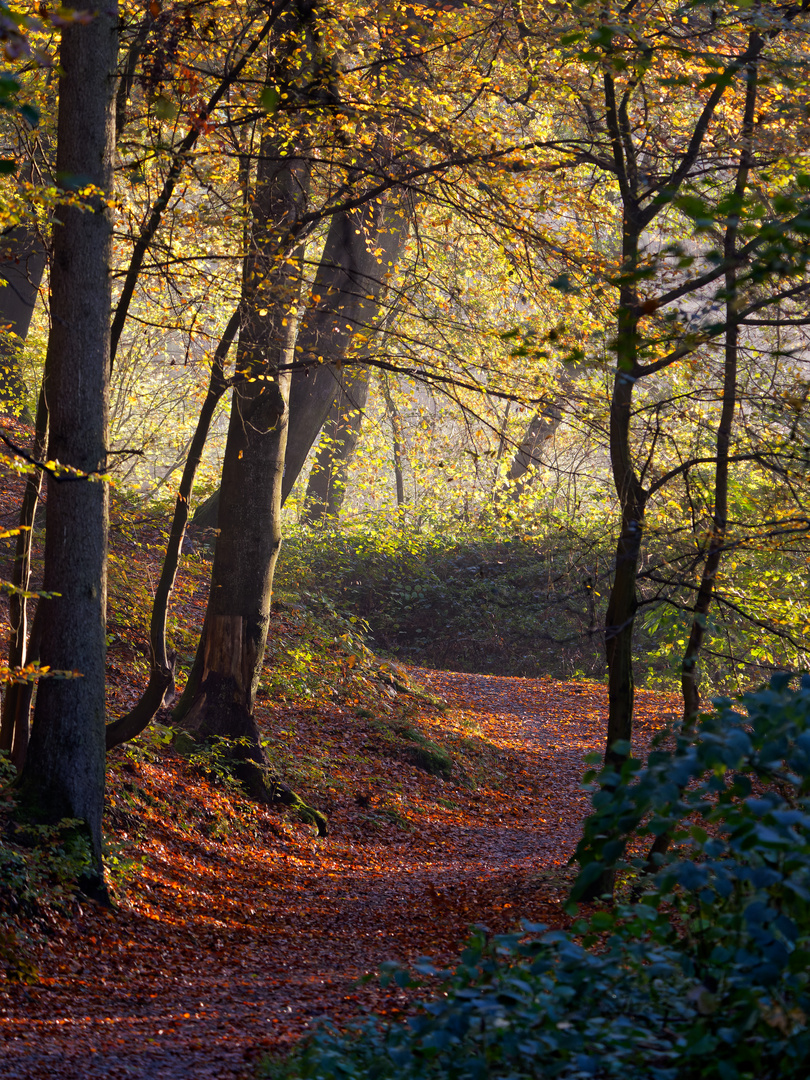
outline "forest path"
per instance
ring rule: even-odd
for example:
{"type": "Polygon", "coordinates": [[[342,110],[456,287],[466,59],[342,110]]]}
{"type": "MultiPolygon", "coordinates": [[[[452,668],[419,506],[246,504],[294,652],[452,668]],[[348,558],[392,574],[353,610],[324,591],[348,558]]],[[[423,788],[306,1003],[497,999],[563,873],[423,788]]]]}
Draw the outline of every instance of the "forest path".
{"type": "MultiPolygon", "coordinates": [[[[41,961],[42,980],[30,988],[0,982],[0,1074],[6,1080],[125,1080],[201,1080],[252,1077],[260,1054],[287,1045],[323,1013],[342,1020],[404,1005],[402,993],[382,990],[375,981],[358,989],[353,981],[387,959],[412,960],[421,954],[448,960],[472,923],[481,921],[494,930],[510,929],[518,917],[559,926],[570,871],[564,869],[578,838],[588,799],[579,787],[584,753],[603,750],[607,706],[605,688],[595,684],[413,670],[413,675],[449,702],[448,712],[425,723],[475,734],[496,748],[500,776],[488,785],[480,776],[475,787],[458,782],[429,779],[432,803],[420,776],[400,764],[403,826],[408,826],[408,807],[420,806],[414,828],[382,828],[383,812],[361,811],[355,796],[331,811],[329,838],[318,840],[303,826],[280,830],[275,814],[258,812],[254,839],[209,839],[153,824],[139,848],[148,858],[146,869],[131,885],[126,900],[114,914],[87,905],[74,924],[60,929],[41,961]]],[[[643,745],[673,705],[661,695],[639,694],[639,742],[643,745]]],[[[141,783],[172,784],[180,821],[184,802],[196,797],[188,779],[140,765],[141,783]]],[[[344,720],[322,715],[318,722],[339,737],[344,720]]]]}

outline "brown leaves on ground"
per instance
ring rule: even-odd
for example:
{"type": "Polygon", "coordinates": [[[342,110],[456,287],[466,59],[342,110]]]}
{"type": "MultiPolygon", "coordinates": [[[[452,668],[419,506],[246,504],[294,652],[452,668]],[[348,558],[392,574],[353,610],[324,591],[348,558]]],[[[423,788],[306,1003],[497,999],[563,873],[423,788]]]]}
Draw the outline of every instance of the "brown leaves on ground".
{"type": "MultiPolygon", "coordinates": [[[[406,1005],[401,995],[354,982],[385,960],[450,959],[472,922],[505,931],[521,917],[558,926],[566,923],[561,907],[572,872],[566,869],[588,800],[579,788],[583,753],[603,747],[606,695],[599,685],[459,674],[414,672],[451,704],[446,714],[426,706],[419,718],[430,736],[468,745],[467,763],[487,753],[498,774],[476,784],[463,777],[441,780],[369,747],[370,730],[339,708],[311,711],[287,707],[263,708],[263,723],[294,732],[296,750],[317,760],[319,745],[337,746],[329,761],[346,763],[319,785],[327,798],[303,792],[330,813],[330,836],[319,841],[309,826],[281,819],[274,809],[256,807],[200,776],[170,749],[135,760],[121,751],[111,771],[111,819],[128,853],[146,856],[146,866],[126,885],[118,910],[109,913],[84,904],[37,957],[42,977],[36,986],[3,985],[0,1030],[5,1078],[189,1078],[250,1076],[255,1057],[293,1041],[322,1013],[342,1021],[374,1011],[389,1013],[406,1005]]],[[[650,694],[641,694],[642,741],[672,703],[650,694]]]]}
{"type": "MultiPolygon", "coordinates": [[[[252,805],[217,773],[217,760],[203,753],[184,758],[171,749],[161,728],[110,756],[107,826],[119,905],[111,912],[84,902],[49,923],[49,937],[33,950],[39,980],[28,986],[0,980],[0,1053],[3,1080],[182,1079],[250,1077],[263,1053],[288,1046],[325,1013],[341,1023],[373,1011],[395,1015],[409,1004],[400,991],[356,981],[388,959],[406,962],[422,955],[449,962],[473,922],[497,931],[513,928],[521,917],[559,927],[567,922],[562,906],[573,875],[568,866],[588,803],[580,784],[585,753],[604,749],[607,691],[596,684],[395,669],[393,679],[376,662],[324,632],[311,656],[306,650],[317,635],[306,613],[284,604],[271,629],[270,668],[293,656],[294,667],[266,685],[257,713],[274,767],[306,800],[329,815],[329,836],[323,839],[284,809],[252,805]],[[432,775],[415,764],[414,747],[436,752],[452,762],[450,776],[432,775]],[[402,688],[407,679],[446,700],[445,710],[402,688]],[[321,683],[305,682],[307,664],[320,671],[321,683]]],[[[109,675],[111,715],[130,706],[145,675],[143,619],[120,605],[113,609],[109,675]]],[[[183,581],[176,608],[190,644],[201,616],[206,565],[183,581]]],[[[641,691],[638,712],[638,749],[678,709],[675,701],[641,691]]],[[[136,544],[122,532],[116,539],[119,592],[150,577],[136,544]]]]}

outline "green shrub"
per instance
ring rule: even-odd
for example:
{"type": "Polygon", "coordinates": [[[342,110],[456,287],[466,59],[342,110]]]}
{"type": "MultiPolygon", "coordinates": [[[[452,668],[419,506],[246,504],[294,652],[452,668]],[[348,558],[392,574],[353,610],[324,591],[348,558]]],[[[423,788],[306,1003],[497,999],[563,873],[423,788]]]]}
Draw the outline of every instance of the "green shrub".
{"type": "MultiPolygon", "coordinates": [[[[646,767],[631,759],[622,770],[595,774],[594,810],[578,852],[582,868],[574,893],[581,893],[608,868],[635,877],[641,901],[619,904],[576,922],[570,934],[524,923],[522,933],[492,938],[478,930],[454,972],[436,972],[428,962],[417,965],[415,975],[439,983],[408,1023],[373,1021],[345,1034],[324,1026],[291,1058],[267,1067],[276,1078],[439,1080],[620,1078],[636,1080],[804,1080],[810,1071],[810,676],[792,691],[788,676],[776,676],[768,688],[744,697],[745,714],[725,700],[690,733],[675,733],[672,747],[656,749],[646,767]],[[652,877],[638,877],[645,864],[644,841],[671,831],[674,841],[652,877]]],[[[414,974],[392,969],[387,975],[402,987],[415,985],[414,974]]]]}
{"type": "Polygon", "coordinates": [[[535,676],[544,672],[567,678],[578,673],[601,675],[605,666],[598,635],[593,632],[601,617],[602,601],[590,586],[599,557],[596,540],[559,527],[516,528],[446,522],[417,528],[381,519],[341,531],[292,529],[282,548],[276,581],[281,591],[306,589],[324,594],[339,612],[350,613],[367,623],[376,647],[405,660],[448,669],[535,676]]]}

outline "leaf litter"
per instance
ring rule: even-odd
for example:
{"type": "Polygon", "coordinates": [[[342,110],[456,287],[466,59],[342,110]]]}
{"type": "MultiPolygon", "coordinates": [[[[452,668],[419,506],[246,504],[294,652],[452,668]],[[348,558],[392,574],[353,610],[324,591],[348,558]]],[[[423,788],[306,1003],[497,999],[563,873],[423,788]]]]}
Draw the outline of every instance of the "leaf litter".
{"type": "MultiPolygon", "coordinates": [[[[28,985],[0,978],[0,1055],[4,1080],[125,1080],[234,1080],[254,1076],[259,1058],[289,1046],[326,1014],[340,1024],[372,1012],[395,1017],[409,1008],[409,998],[397,986],[357,981],[391,960],[407,963],[426,955],[441,963],[451,962],[473,923],[497,932],[514,929],[521,917],[559,927],[570,925],[562,907],[574,873],[568,867],[589,802],[581,786],[584,755],[605,748],[607,689],[596,682],[563,682],[406,668],[359,655],[350,635],[321,634],[320,651],[306,652],[314,627],[305,609],[283,603],[273,613],[268,677],[256,712],[273,766],[306,799],[329,816],[329,835],[322,839],[282,808],[253,805],[214,770],[174,751],[160,730],[110,754],[107,822],[117,906],[108,911],[84,900],[50,918],[33,951],[36,976],[28,985]],[[273,679],[282,654],[295,657],[297,684],[273,679]]],[[[111,713],[130,707],[144,676],[142,629],[121,626],[112,639],[109,670],[111,713]]],[[[635,750],[643,754],[653,733],[678,712],[673,696],[638,691],[635,750]]],[[[174,612],[192,639],[204,611],[204,561],[196,574],[186,571],[174,612]]],[[[139,539],[115,541],[130,581],[150,576],[142,559],[145,522],[139,539]]]]}

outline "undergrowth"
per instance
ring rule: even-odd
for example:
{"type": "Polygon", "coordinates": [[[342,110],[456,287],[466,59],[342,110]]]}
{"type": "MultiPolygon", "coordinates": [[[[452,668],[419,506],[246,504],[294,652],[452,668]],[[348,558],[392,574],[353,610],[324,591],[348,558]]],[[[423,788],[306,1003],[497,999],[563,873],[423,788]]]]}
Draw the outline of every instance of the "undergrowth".
{"type": "Polygon", "coordinates": [[[593,540],[557,529],[552,535],[527,530],[443,523],[442,528],[413,529],[380,521],[359,529],[323,530],[292,529],[282,548],[276,579],[282,589],[295,593],[301,589],[324,594],[336,609],[365,621],[375,646],[391,656],[430,667],[534,677],[544,672],[555,677],[601,677],[604,667],[598,632],[604,603],[595,582],[606,555],[593,540]]]}

